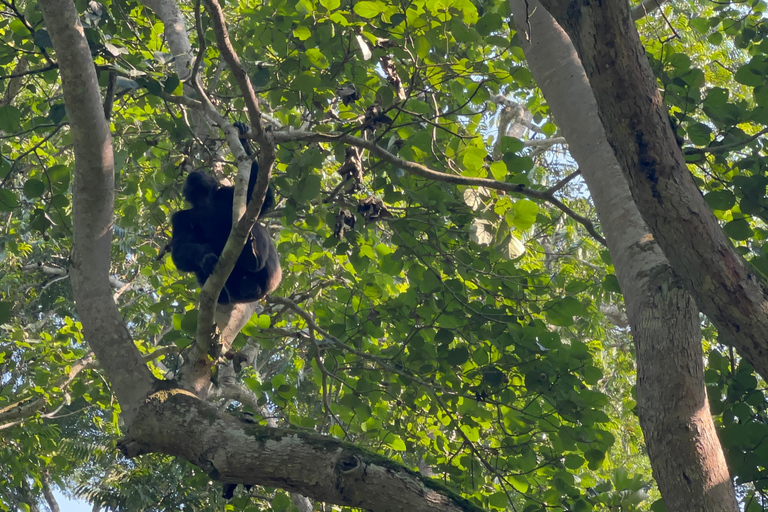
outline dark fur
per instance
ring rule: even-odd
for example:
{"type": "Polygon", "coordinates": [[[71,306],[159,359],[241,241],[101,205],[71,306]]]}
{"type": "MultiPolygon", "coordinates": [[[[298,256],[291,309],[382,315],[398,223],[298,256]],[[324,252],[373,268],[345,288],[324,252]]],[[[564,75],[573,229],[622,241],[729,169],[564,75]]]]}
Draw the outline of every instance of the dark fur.
{"type": "MultiPolygon", "coordinates": [[[[170,245],[172,258],[178,270],[195,273],[201,287],[213,271],[227,241],[232,225],[232,215],[234,187],[221,187],[214,178],[203,172],[196,171],[189,174],[183,189],[183,195],[193,208],[176,212],[172,217],[172,237],[170,245]]],[[[275,289],[281,281],[281,270],[277,252],[266,228],[256,222],[251,231],[244,247],[218,299],[221,304],[250,302],[260,299],[275,289]]],[[[250,202],[259,169],[254,159],[247,191],[247,201],[250,202]]],[[[260,214],[269,210],[274,205],[274,193],[270,185],[260,214]]],[[[252,150],[246,139],[240,139],[248,155],[252,155],[252,150]]],[[[246,133],[247,127],[238,123],[241,133],[246,133]]]]}

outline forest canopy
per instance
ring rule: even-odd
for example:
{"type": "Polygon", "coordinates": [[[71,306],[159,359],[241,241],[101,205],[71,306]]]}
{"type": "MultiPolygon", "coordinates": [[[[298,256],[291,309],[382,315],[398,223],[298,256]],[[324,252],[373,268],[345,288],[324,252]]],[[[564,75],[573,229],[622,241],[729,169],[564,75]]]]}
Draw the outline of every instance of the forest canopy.
{"type": "Polygon", "coordinates": [[[600,13],[587,2],[431,0],[134,1],[0,0],[0,510],[57,510],[61,494],[88,502],[96,510],[508,510],[518,511],[763,510],[768,507],[766,398],[768,239],[764,135],[768,130],[768,36],[764,2],[649,1],[631,6],[618,2],[600,13]],[[182,194],[186,177],[199,170],[234,188],[234,228],[213,272],[202,288],[191,273],[178,271],[170,255],[171,215],[188,207],[182,194]],[[279,255],[283,278],[278,288],[256,303],[216,306],[216,300],[255,222],[265,227],[279,255]],[[260,174],[251,203],[245,188],[253,160],[239,143],[236,121],[248,125],[260,174]],[[269,183],[275,194],[275,209],[258,215],[269,183]]]}

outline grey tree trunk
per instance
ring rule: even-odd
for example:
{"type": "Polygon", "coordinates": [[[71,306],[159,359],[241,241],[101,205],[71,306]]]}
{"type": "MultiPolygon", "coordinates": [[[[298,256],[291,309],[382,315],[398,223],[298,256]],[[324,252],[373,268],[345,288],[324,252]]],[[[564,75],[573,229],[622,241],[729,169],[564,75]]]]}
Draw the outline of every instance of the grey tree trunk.
{"type": "Polygon", "coordinates": [[[645,52],[625,1],[596,2],[589,0],[539,0],[568,34],[579,55],[594,95],[602,124],[606,127],[606,135],[630,187],[635,203],[665,255],[702,311],[716,326],[720,335],[738,349],[764,379],[768,379],[768,287],[733,246],[705,201],[688,168],[671,126],[667,109],[662,99],[645,52]]]}
{"type": "Polygon", "coordinates": [[[654,474],[668,510],[681,511],[738,511],[733,487],[709,410],[703,373],[703,360],[698,309],[655,242],[632,199],[629,189],[598,117],[596,103],[580,61],[568,37],[536,0],[511,0],[515,24],[531,70],[569,144],[571,154],[578,164],[589,189],[601,223],[624,296],[637,354],[637,389],[638,411],[654,474]]]}

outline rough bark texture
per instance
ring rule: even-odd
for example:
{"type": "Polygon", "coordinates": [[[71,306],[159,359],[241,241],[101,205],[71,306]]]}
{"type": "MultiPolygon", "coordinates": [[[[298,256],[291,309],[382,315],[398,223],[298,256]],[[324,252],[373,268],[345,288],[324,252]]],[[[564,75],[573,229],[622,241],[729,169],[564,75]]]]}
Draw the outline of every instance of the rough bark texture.
{"type": "Polygon", "coordinates": [[[703,358],[698,311],[643,222],[598,118],[596,104],[582,67],[568,37],[536,0],[510,0],[515,22],[531,70],[569,144],[570,153],[578,163],[595,204],[624,296],[637,353],[638,369],[637,389],[638,411],[654,473],[668,510],[683,511],[738,511],[730,477],[709,411],[703,372],[703,358]]]}
{"type": "Polygon", "coordinates": [[[265,427],[239,421],[184,391],[175,389],[157,392],[149,398],[128,431],[121,448],[126,455],[132,457],[145,453],[161,451],[193,462],[222,482],[272,486],[301,493],[319,500],[379,512],[438,512],[481,511],[478,507],[442,488],[440,484],[387,459],[361,449],[357,446],[310,432],[265,427]]]}
{"type": "Polygon", "coordinates": [[[636,205],[658,243],[700,308],[716,326],[720,334],[746,358],[764,378],[768,378],[768,302],[762,281],[736,251],[707,205],[686,166],[681,149],[676,142],[669,119],[646,56],[625,1],[559,0],[541,0],[544,6],[567,32],[579,54],[594,94],[602,123],[629,185],[636,205]]]}
{"type": "Polygon", "coordinates": [[[71,279],[76,304],[86,338],[110,379],[127,420],[131,420],[134,410],[151,389],[152,377],[133,342],[114,301],[109,281],[110,251],[113,221],[114,167],[111,136],[104,115],[94,63],[74,3],[69,0],[41,0],[40,5],[56,53],[63,85],[65,104],[73,140],[76,166],[73,188],[73,253],[71,259],[71,279]]]}

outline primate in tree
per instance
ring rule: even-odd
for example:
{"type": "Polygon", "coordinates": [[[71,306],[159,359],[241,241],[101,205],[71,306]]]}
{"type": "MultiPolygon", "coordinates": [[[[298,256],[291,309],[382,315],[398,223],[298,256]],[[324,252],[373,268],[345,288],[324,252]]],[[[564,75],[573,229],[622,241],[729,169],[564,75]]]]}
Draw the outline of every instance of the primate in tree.
{"type": "MultiPolygon", "coordinates": [[[[172,217],[172,238],[170,244],[172,258],[179,271],[195,272],[198,283],[202,286],[211,274],[224,248],[232,226],[234,188],[230,186],[220,186],[214,178],[204,172],[196,171],[189,174],[183,189],[183,196],[192,205],[190,209],[178,211],[172,217]]],[[[261,298],[275,289],[281,281],[281,268],[275,247],[265,227],[256,222],[251,230],[245,245],[218,299],[220,304],[251,302],[261,298]]],[[[254,159],[247,189],[247,201],[250,202],[260,168],[254,159]]],[[[274,193],[270,184],[261,210],[260,217],[274,205],[274,193]]],[[[247,155],[252,155],[252,149],[247,140],[240,138],[247,155]]],[[[235,123],[242,135],[249,130],[243,123],[235,123]]]]}

